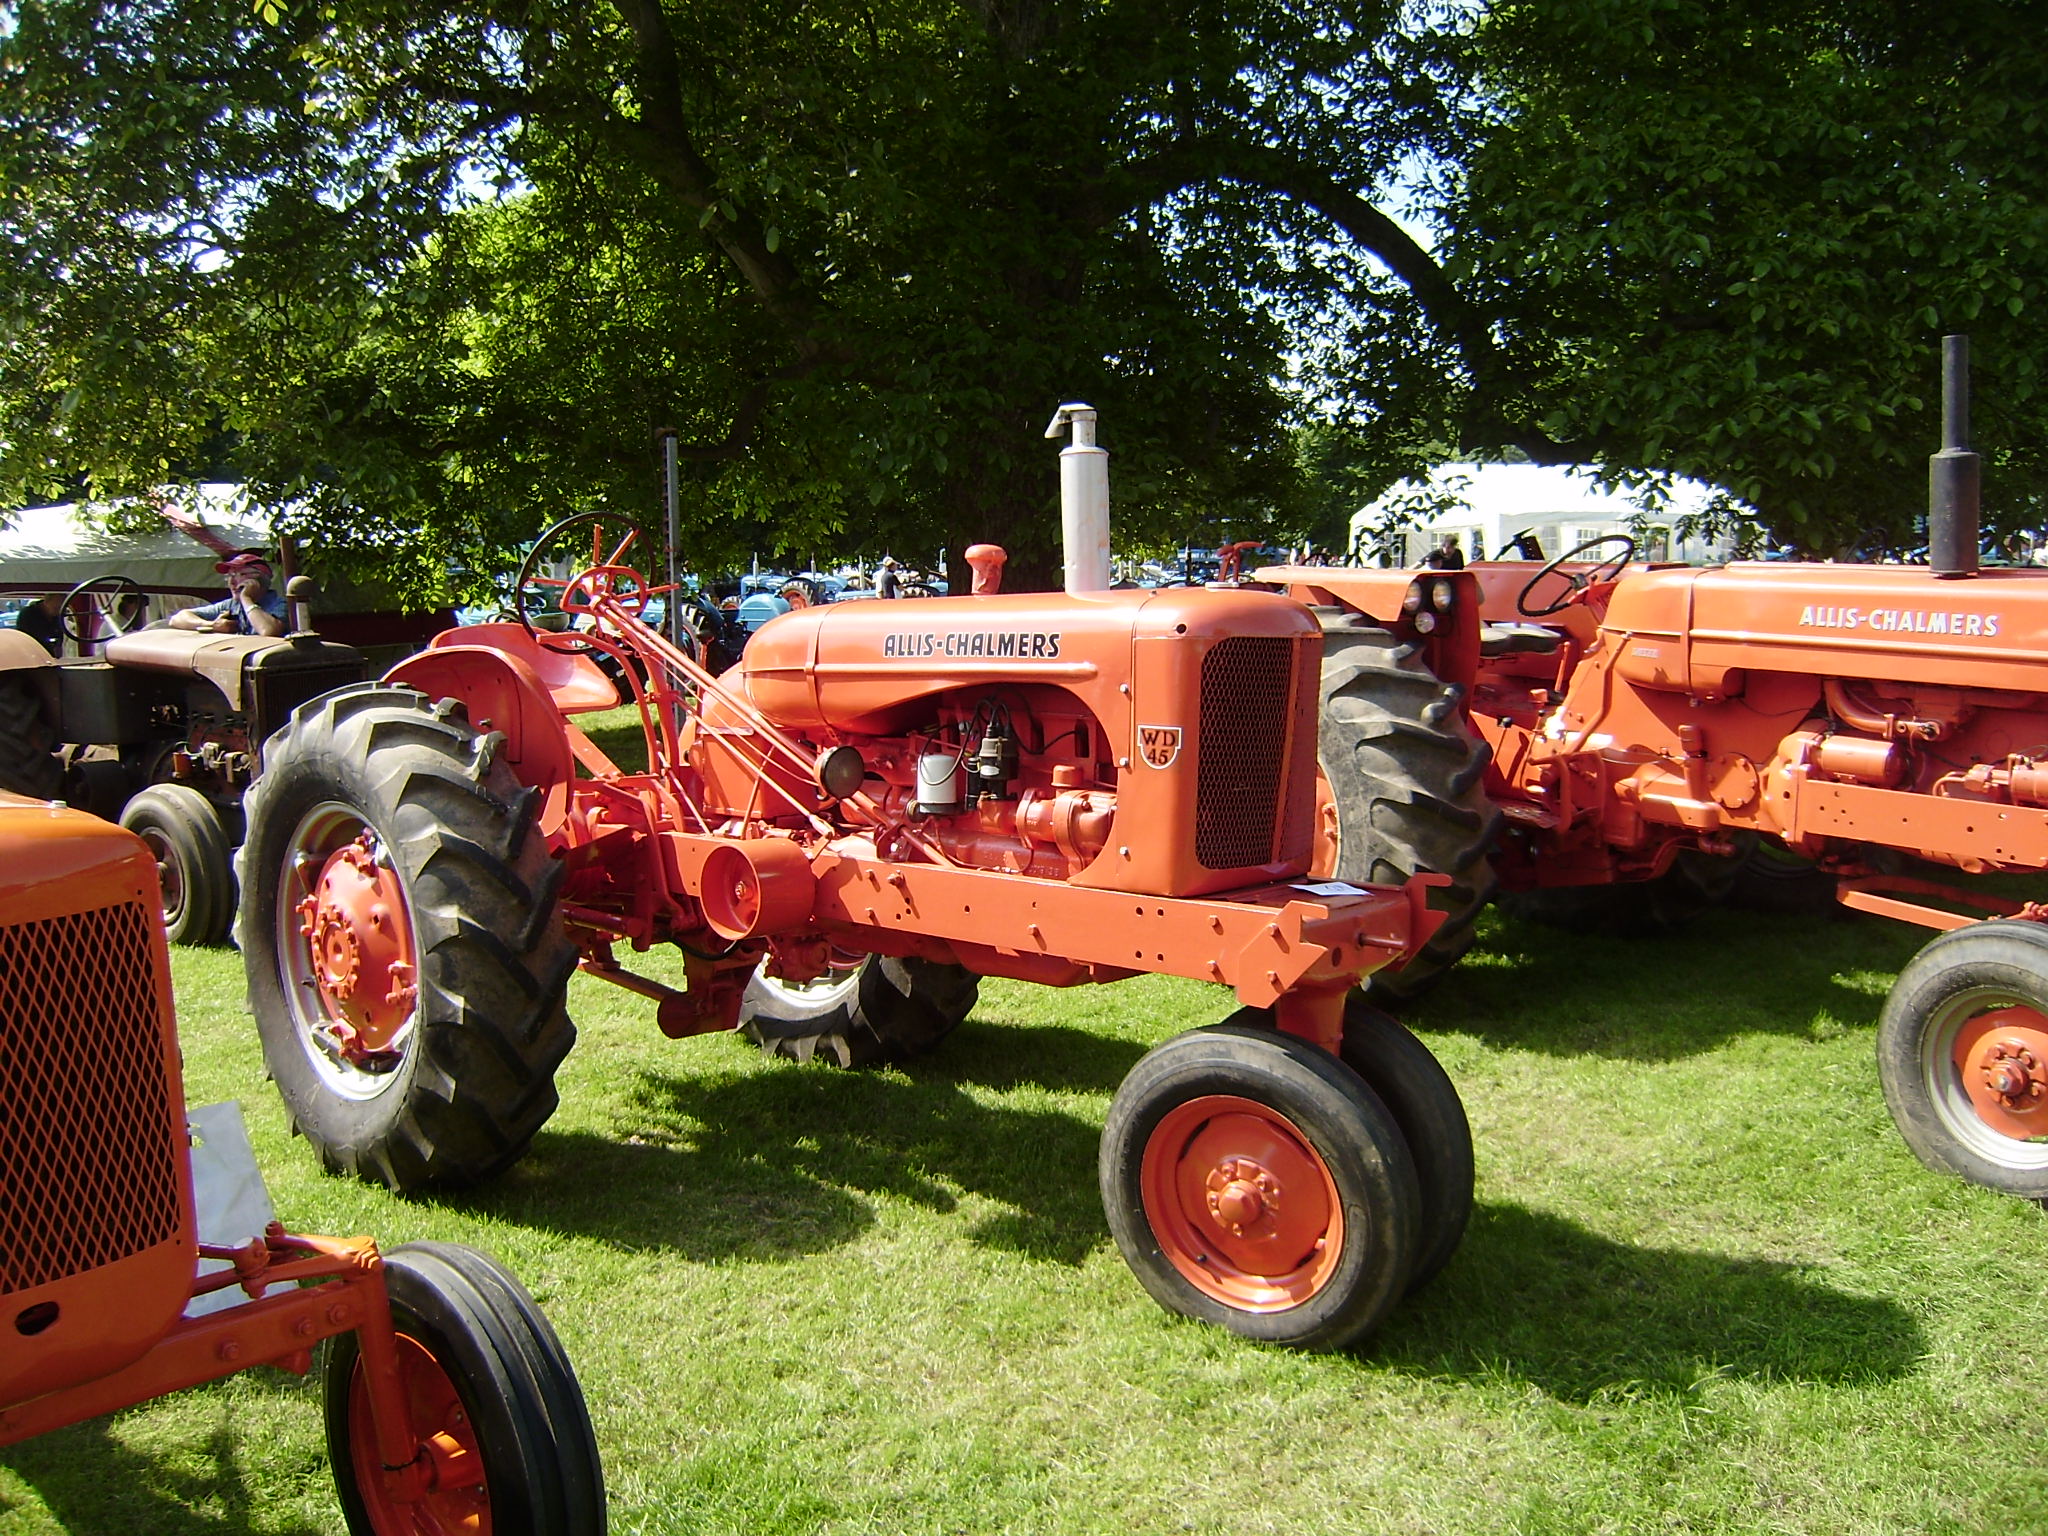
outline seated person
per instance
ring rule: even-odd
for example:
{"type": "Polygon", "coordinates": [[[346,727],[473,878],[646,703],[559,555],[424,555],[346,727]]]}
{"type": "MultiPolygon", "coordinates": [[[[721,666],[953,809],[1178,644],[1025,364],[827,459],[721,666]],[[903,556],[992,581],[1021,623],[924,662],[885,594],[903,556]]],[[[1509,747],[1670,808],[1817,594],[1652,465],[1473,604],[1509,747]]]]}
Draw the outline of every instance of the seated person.
{"type": "Polygon", "coordinates": [[[14,627],[36,639],[53,656],[61,656],[64,636],[61,621],[62,608],[64,599],[62,594],[49,594],[22,608],[15,617],[14,627]]]}
{"type": "Polygon", "coordinates": [[[227,577],[229,597],[173,613],[167,621],[169,627],[181,630],[278,637],[286,633],[286,609],[283,597],[269,588],[273,569],[258,553],[245,551],[216,564],[215,570],[227,577]]]}

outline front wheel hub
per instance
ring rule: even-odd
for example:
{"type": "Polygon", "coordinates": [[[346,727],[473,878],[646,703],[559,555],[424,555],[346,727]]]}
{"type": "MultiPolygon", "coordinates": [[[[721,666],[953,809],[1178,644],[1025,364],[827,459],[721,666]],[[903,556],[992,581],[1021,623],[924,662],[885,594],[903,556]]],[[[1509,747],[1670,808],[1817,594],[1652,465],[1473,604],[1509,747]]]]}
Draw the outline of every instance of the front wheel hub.
{"type": "Polygon", "coordinates": [[[309,892],[297,905],[300,932],[307,946],[312,976],[342,1056],[359,1063],[388,1051],[412,1014],[417,998],[417,963],[402,885],[395,870],[380,856],[374,834],[366,829],[353,841],[331,852],[313,877],[309,892]]]}
{"type": "Polygon", "coordinates": [[[1979,1118],[1991,1129],[2023,1141],[2048,1135],[2048,1019],[2027,1007],[2010,1007],[1989,1012],[1969,1021],[1958,1034],[1952,1056],[1965,1092],[1979,1118]]]}
{"type": "Polygon", "coordinates": [[[1140,1177],[1145,1212],[1164,1257],[1198,1290],[1231,1307],[1251,1312],[1275,1312],[1301,1304],[1327,1284],[1345,1242],[1342,1208],[1330,1171],[1298,1127],[1273,1107],[1233,1094],[1190,1099],[1167,1111],[1147,1140],[1140,1177]]]}

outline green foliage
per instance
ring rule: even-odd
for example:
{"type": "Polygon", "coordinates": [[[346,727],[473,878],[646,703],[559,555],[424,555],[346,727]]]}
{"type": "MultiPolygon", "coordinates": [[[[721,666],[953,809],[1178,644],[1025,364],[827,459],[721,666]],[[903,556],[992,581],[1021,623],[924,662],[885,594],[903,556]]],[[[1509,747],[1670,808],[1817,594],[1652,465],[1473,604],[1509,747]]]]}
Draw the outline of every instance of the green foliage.
{"type": "Polygon", "coordinates": [[[0,498],[121,494],[204,473],[246,479],[267,502],[304,501],[293,532],[386,571],[404,548],[422,584],[451,564],[489,572],[550,519],[595,504],[653,512],[661,428],[681,434],[690,560],[704,568],[763,553],[1005,542],[1022,585],[1051,573],[1055,479],[1042,425],[1061,399],[1091,400],[1113,454],[1119,543],[1137,549],[1244,536],[1333,543],[1340,506],[1454,449],[1702,475],[1756,502],[1775,526],[1821,548],[1876,528],[1906,543],[1933,432],[1934,335],[1973,332],[1994,528],[2037,521],[2045,395],[2027,336],[2048,276],[2041,44],[1996,0],[1721,4],[1716,0],[1188,0],[919,0],[886,9],[829,0],[792,12],[730,0],[418,0],[14,0],[0,41],[0,498]]]}
{"type": "Polygon", "coordinates": [[[1567,455],[1698,474],[1757,504],[1774,528],[1812,549],[1835,550],[1874,532],[1902,546],[1925,503],[1925,457],[1938,446],[1939,335],[1960,330],[1974,337],[1977,438],[1985,450],[1987,527],[2038,527],[2048,462],[2048,393],[2035,332],[2048,295],[2048,167],[2041,128],[2048,53],[2018,7],[1987,0],[1842,0],[1792,6],[1755,0],[1547,0],[1494,5],[1463,47],[1489,96],[1486,119],[1445,207],[1442,255],[1466,294],[1494,317],[1519,422],[1567,455]]]}

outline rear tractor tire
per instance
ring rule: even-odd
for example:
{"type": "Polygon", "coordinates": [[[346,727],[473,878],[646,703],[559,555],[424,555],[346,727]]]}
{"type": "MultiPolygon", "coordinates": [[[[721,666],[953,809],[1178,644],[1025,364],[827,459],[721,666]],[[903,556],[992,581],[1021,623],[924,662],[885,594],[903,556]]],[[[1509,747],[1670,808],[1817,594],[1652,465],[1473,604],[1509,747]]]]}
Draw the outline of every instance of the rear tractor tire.
{"type": "Polygon", "coordinates": [[[1108,1223],[1123,1257],[1146,1290],[1168,1311],[1215,1324],[1250,1339],[1307,1350],[1339,1350],[1376,1327],[1408,1285],[1415,1255],[1419,1196],[1416,1170],[1403,1134],[1383,1102],[1356,1072],[1325,1051],[1245,1019],[1247,1010],[1224,1024],[1175,1037],[1148,1053],[1129,1074],[1112,1103],[1100,1145],[1099,1180],[1108,1223]]]}
{"type": "Polygon", "coordinates": [[[1463,718],[1460,689],[1442,682],[1419,660],[1419,647],[1347,610],[1320,609],[1325,634],[1319,737],[1319,758],[1336,813],[1337,854],[1332,876],[1356,884],[1399,884],[1418,872],[1448,875],[1452,884],[1430,891],[1430,905],[1447,916],[1435,934],[1405,965],[1371,975],[1367,994],[1384,1006],[1419,996],[1464,954],[1474,940],[1474,923],[1495,892],[1491,852],[1501,827],[1501,814],[1483,792],[1489,749],[1463,718]]]}
{"type": "Polygon", "coordinates": [[[1649,880],[1530,889],[1502,895],[1499,905],[1509,916],[1578,934],[1643,939],[1678,930],[1709,909],[1729,901],[1743,873],[1744,857],[1708,854],[1694,849],[1681,849],[1666,872],[1649,880]]]}
{"type": "Polygon", "coordinates": [[[160,784],[145,789],[131,797],[119,816],[120,824],[140,837],[156,861],[167,940],[174,945],[205,946],[217,944],[225,937],[236,911],[236,887],[227,833],[217,808],[199,792],[182,784],[160,784]]]}
{"type": "Polygon", "coordinates": [[[554,1332],[517,1279],[484,1254],[452,1244],[419,1242],[384,1254],[384,1274],[395,1333],[409,1439],[432,1470],[424,1498],[399,1499],[379,1455],[357,1334],[338,1335],[329,1349],[324,1386],[325,1419],[331,1465],[351,1536],[446,1536],[485,1530],[499,1536],[599,1536],[607,1529],[602,1468],[581,1388],[554,1332]]]}
{"type": "Polygon", "coordinates": [[[978,997],[979,976],[961,967],[916,959],[870,956],[804,985],[787,983],[758,972],[749,984],[742,1006],[741,1030],[767,1053],[806,1062],[818,1057],[846,1069],[904,1060],[933,1051],[970,1013],[978,997]]]}
{"type": "Polygon", "coordinates": [[[1990,920],[1951,930],[1933,939],[1904,968],[1886,1000],[1876,1035],[1879,1072],[1891,1116],[1907,1145],[1926,1166],[1982,1186],[2036,1201],[2048,1200],[2048,929],[2029,921],[1990,920]]]}
{"type": "Polygon", "coordinates": [[[521,785],[453,700],[435,705],[411,689],[369,684],[324,696],[300,708],[266,748],[266,770],[251,789],[240,869],[244,898],[237,931],[265,1059],[293,1122],[332,1171],[380,1181],[399,1192],[485,1180],[518,1159],[557,1104],[552,1075],[575,1037],[563,1002],[576,957],[554,913],[561,870],[536,824],[539,794],[521,785]]]}
{"type": "Polygon", "coordinates": [[[57,798],[62,780],[62,764],[54,750],[58,743],[32,686],[24,677],[0,675],[0,790],[44,800],[57,798]]]}

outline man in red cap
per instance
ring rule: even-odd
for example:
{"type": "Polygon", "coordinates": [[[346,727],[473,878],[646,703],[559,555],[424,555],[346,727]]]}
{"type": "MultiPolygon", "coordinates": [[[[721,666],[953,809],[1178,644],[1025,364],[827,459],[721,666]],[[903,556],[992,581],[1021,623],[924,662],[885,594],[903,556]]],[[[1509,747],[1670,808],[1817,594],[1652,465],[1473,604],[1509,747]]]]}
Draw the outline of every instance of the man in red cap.
{"type": "Polygon", "coordinates": [[[221,600],[172,613],[167,622],[171,628],[219,633],[278,637],[286,633],[286,609],[282,597],[269,588],[273,568],[259,554],[245,550],[215,565],[216,571],[226,576],[230,595],[221,600]]]}

